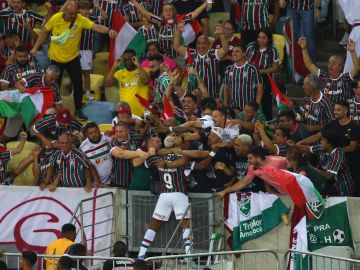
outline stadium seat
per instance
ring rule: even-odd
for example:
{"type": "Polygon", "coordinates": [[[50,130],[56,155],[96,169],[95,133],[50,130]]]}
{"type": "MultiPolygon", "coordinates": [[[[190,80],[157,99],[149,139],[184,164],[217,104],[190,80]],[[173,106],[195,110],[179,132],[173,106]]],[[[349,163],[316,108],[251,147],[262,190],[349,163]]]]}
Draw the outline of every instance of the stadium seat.
{"type": "Polygon", "coordinates": [[[62,99],[62,104],[64,108],[68,108],[71,114],[74,115],[75,111],[75,107],[73,97],[71,96],[63,96],[61,97],[62,99]]]}
{"type": "MultiPolygon", "coordinates": [[[[23,151],[19,154],[18,155],[14,155],[7,165],[7,171],[10,172],[14,171],[18,164],[29,155],[36,144],[32,142],[26,142],[23,151]]],[[[30,165],[26,170],[15,178],[14,184],[17,185],[25,185],[27,186],[32,185],[33,179],[32,165],[30,165]]],[[[14,142],[11,142],[7,143],[6,147],[10,150],[14,149],[18,145],[18,141],[14,142]]]]}
{"type": "Polygon", "coordinates": [[[111,131],[112,129],[112,124],[99,124],[99,126],[100,132],[101,132],[103,133],[107,131],[111,131]]]}
{"type": "Polygon", "coordinates": [[[93,69],[92,73],[95,74],[103,75],[104,77],[107,75],[109,68],[109,63],[108,59],[109,57],[109,53],[107,52],[100,52],[96,54],[94,59],[93,62],[93,69]]]}
{"type": "Polygon", "coordinates": [[[111,122],[113,118],[113,112],[115,104],[113,102],[103,101],[90,101],[83,107],[83,111],[84,113],[88,118],[88,120],[94,122],[98,124],[102,124],[111,123],[111,122]]]}
{"type": "Polygon", "coordinates": [[[109,87],[105,88],[105,98],[106,100],[114,103],[118,103],[120,101],[119,98],[119,92],[118,88],[114,86],[115,87],[109,87]]]}
{"type": "MultiPolygon", "coordinates": [[[[91,93],[97,102],[101,100],[101,95],[104,88],[104,77],[103,75],[95,74],[90,74],[90,85],[91,93]]],[[[87,103],[88,101],[86,97],[85,90],[84,92],[83,99],[83,103],[87,103]]]]}
{"type": "Polygon", "coordinates": [[[45,16],[47,15],[48,11],[43,5],[39,6],[38,6],[35,11],[37,13],[40,15],[45,16]]]}
{"type": "Polygon", "coordinates": [[[226,21],[230,19],[230,17],[229,12],[213,12],[215,13],[211,13],[209,19],[209,36],[213,36],[215,31],[216,25],[218,24],[222,24],[226,21]]]}

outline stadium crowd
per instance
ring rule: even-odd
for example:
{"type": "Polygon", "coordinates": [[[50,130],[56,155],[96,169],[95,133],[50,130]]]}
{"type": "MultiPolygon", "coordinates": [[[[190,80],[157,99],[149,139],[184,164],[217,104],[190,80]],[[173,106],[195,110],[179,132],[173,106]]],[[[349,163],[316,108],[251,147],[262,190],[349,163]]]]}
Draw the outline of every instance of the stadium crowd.
{"type": "MultiPolygon", "coordinates": [[[[53,191],[58,187],[78,187],[90,192],[93,187],[116,187],[134,190],[149,190],[160,195],[150,228],[146,232],[140,248],[139,258],[143,258],[162,221],[167,221],[173,210],[178,220],[183,216],[188,202],[186,192],[216,193],[221,197],[232,190],[278,192],[253,171],[260,166],[266,166],[265,156],[279,156],[286,160],[287,170],[307,176],[323,196],[360,196],[360,168],[357,164],[360,157],[360,83],[356,80],[360,67],[357,50],[360,40],[348,39],[345,46],[352,67],[343,72],[345,60],[339,55],[330,56],[326,71],[317,66],[314,26],[322,8],[320,0],[245,0],[231,1],[173,0],[135,0],[53,1],[44,3],[47,13],[42,16],[25,7],[25,0],[2,1],[0,16],[3,28],[0,43],[1,90],[24,92],[34,88],[51,87],[55,101],[47,107],[41,119],[34,121],[28,129],[24,128],[24,112],[7,118],[0,139],[3,144],[19,138],[17,147],[10,151],[3,147],[0,152],[0,183],[11,184],[29,165],[33,165],[33,185],[53,191]],[[90,122],[82,110],[83,93],[88,101],[95,102],[90,90],[90,83],[93,58],[99,51],[115,49],[108,45],[113,39],[125,42],[126,37],[112,27],[115,12],[121,15],[123,24],[133,28],[147,41],[146,48],[140,54],[133,48],[126,48],[119,59],[115,59],[104,79],[105,87],[117,86],[120,102],[115,106],[111,129],[103,133],[95,122],[90,122]],[[303,101],[300,105],[292,101],[285,104],[275,103],[273,78],[281,69],[280,52],[272,38],[281,13],[293,18],[293,30],[309,74],[303,78],[303,101]],[[71,80],[75,114],[62,104],[61,83],[65,69],[71,80]],[[13,156],[22,152],[26,139],[37,142],[29,156],[23,159],[13,171],[6,171],[6,164],[13,156]],[[230,20],[220,21],[214,33],[210,32],[209,13],[223,5],[230,13],[230,20]],[[195,40],[186,43],[189,32],[194,31],[196,25],[201,25],[202,30],[195,40]],[[48,60],[41,63],[37,56],[40,49],[48,52],[48,60]],[[35,25],[41,25],[41,31],[34,31],[35,25]]],[[[190,249],[188,213],[182,223],[186,253],[190,249]]],[[[286,100],[286,90],[280,74],[277,84],[286,100]]],[[[353,19],[353,30],[360,25],[353,19]]]]}

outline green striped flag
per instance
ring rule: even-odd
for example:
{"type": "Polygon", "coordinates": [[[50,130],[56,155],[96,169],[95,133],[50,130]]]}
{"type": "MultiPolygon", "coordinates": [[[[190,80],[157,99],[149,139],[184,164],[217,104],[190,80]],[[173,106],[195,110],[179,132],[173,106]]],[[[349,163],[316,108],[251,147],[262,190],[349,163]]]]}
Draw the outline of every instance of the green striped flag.
{"type": "Polygon", "coordinates": [[[287,221],[287,214],[289,210],[281,200],[276,195],[260,192],[258,193],[233,193],[229,195],[229,201],[227,205],[228,209],[225,224],[227,228],[232,234],[232,246],[233,250],[239,250],[244,242],[257,238],[265,234],[281,223],[283,219],[287,221]]]}

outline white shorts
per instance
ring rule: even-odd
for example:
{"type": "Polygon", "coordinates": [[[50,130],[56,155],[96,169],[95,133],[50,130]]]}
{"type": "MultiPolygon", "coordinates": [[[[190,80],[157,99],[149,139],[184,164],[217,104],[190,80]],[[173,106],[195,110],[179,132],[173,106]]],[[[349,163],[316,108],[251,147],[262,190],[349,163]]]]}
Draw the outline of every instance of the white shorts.
{"type": "MultiPolygon", "coordinates": [[[[177,192],[170,193],[163,193],[159,196],[152,218],[163,221],[168,221],[171,214],[174,211],[176,219],[181,219],[185,212],[188,206],[189,202],[188,196],[183,193],[177,192]]],[[[191,215],[189,209],[184,218],[189,219],[191,215]]]]}
{"type": "Polygon", "coordinates": [[[81,58],[80,56],[80,61],[82,70],[87,70],[85,71],[92,70],[93,56],[93,51],[91,50],[81,50],[79,51],[81,58]]]}

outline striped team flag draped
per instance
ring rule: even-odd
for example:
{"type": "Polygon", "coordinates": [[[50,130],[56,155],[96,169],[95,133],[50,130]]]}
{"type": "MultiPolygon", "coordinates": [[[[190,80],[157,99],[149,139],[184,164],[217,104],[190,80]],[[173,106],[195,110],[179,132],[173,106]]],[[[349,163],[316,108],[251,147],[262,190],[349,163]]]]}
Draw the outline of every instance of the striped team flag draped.
{"type": "Polygon", "coordinates": [[[146,45],[147,43],[143,36],[142,36],[123,18],[122,18],[118,12],[114,12],[112,16],[112,29],[116,31],[118,35],[116,39],[112,39],[110,43],[109,58],[109,65],[111,68],[115,60],[120,58],[126,49],[131,49],[135,50],[137,56],[141,55],[141,53],[145,51],[146,45]]]}
{"type": "Polygon", "coordinates": [[[33,88],[27,89],[26,93],[22,93],[18,90],[2,91],[0,93],[0,117],[10,118],[15,116],[21,112],[26,128],[29,128],[32,122],[36,120],[41,118],[44,114],[46,109],[54,105],[54,92],[52,88],[48,87],[44,87],[40,88],[33,88]]]}

